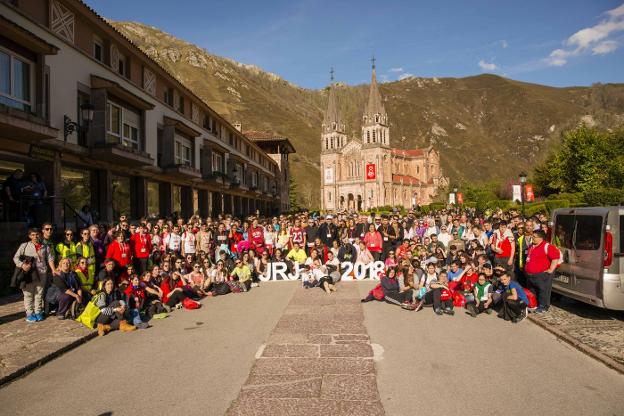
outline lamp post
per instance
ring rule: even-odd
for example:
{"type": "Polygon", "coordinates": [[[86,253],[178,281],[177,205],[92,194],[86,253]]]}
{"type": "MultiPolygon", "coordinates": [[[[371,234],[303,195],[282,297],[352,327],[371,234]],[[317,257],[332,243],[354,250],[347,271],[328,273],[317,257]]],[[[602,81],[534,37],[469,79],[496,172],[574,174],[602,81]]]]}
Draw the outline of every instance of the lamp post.
{"type": "Polygon", "coordinates": [[[524,218],[525,212],[525,187],[527,178],[527,174],[525,172],[521,172],[519,175],[520,182],[521,186],[521,213],[524,218]]]}
{"type": "Polygon", "coordinates": [[[86,132],[90,123],[93,119],[94,111],[94,107],[89,103],[85,103],[80,106],[80,118],[83,123],[81,126],[78,122],[73,121],[66,115],[64,115],[64,142],[66,143],[69,135],[75,131],[79,132],[82,130],[86,132]]]}

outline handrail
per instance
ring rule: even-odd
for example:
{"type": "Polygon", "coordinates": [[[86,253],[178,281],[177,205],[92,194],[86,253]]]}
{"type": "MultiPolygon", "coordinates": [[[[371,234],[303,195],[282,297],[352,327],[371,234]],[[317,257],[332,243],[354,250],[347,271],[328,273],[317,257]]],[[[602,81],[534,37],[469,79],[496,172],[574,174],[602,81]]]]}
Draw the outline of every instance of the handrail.
{"type": "Polygon", "coordinates": [[[69,209],[70,213],[72,213],[74,217],[74,226],[77,227],[78,225],[79,214],[77,210],[67,203],[65,199],[63,199],[63,221],[64,229],[67,229],[67,211],[65,210],[69,209]]]}

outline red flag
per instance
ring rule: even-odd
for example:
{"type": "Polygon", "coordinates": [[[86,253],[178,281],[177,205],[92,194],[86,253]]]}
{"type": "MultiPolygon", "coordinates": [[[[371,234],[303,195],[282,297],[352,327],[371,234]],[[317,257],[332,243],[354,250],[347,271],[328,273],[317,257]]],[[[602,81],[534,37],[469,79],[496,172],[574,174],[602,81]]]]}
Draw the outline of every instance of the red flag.
{"type": "Polygon", "coordinates": [[[376,178],[376,165],[372,163],[368,164],[366,164],[366,180],[375,180],[376,178]]]}
{"type": "Polygon", "coordinates": [[[463,204],[463,194],[461,193],[457,193],[457,204],[463,204]]]}

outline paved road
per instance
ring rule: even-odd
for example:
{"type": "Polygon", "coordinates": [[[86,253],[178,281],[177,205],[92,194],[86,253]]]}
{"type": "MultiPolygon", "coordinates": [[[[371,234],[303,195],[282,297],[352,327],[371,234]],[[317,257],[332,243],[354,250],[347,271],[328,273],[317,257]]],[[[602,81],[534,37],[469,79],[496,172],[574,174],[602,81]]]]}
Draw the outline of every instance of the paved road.
{"type": "Polygon", "coordinates": [[[81,346],[0,390],[0,415],[97,415],[107,412],[117,415],[223,415],[247,377],[259,347],[263,344],[280,317],[298,283],[294,282],[272,282],[245,294],[236,294],[203,300],[204,306],[196,311],[176,311],[167,319],[156,322],[152,328],[127,334],[115,332],[81,346]]]}
{"type": "MultiPolygon", "coordinates": [[[[436,316],[429,307],[417,313],[408,311],[379,302],[365,304],[365,323],[372,343],[380,345],[384,349],[383,358],[377,362],[377,380],[381,399],[387,415],[395,416],[421,414],[458,415],[524,415],[531,414],[594,415],[624,415],[624,377],[566,344],[558,341],[554,336],[528,321],[515,325],[501,320],[492,315],[473,318],[461,311],[454,316],[436,316]]],[[[368,286],[362,283],[359,291],[364,294],[368,286]]]]}
{"type": "Polygon", "coordinates": [[[327,409],[317,414],[333,414],[333,406],[346,415],[385,414],[391,416],[427,414],[503,415],[550,414],[581,415],[624,415],[624,377],[560,341],[528,320],[515,326],[487,315],[474,319],[464,315],[436,317],[429,308],[417,313],[376,301],[361,305],[356,300],[371,288],[371,282],[343,283],[341,294],[325,298],[318,289],[304,291],[297,282],[268,283],[249,293],[204,300],[205,307],[197,311],[178,311],[149,330],[128,334],[114,333],[87,343],[0,390],[0,415],[97,415],[109,412],[114,415],[193,414],[223,415],[229,407],[231,414],[300,415],[314,409],[327,409]],[[297,394],[282,392],[289,383],[297,394]],[[355,400],[371,401],[363,407],[355,400]],[[311,309],[316,317],[305,320],[311,309]],[[374,353],[376,361],[373,367],[369,357],[374,353]],[[326,398],[344,400],[339,403],[326,398]]]}

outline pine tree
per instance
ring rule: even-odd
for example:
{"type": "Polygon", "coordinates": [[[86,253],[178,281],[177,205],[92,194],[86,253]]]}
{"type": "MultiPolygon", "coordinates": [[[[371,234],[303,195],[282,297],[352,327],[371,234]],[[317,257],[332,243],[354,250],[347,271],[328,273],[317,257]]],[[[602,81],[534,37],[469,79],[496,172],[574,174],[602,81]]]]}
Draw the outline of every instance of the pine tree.
{"type": "Polygon", "coordinates": [[[298,190],[298,186],[295,180],[293,175],[289,175],[289,199],[290,211],[299,211],[300,207],[299,202],[300,198],[298,190]]]}

